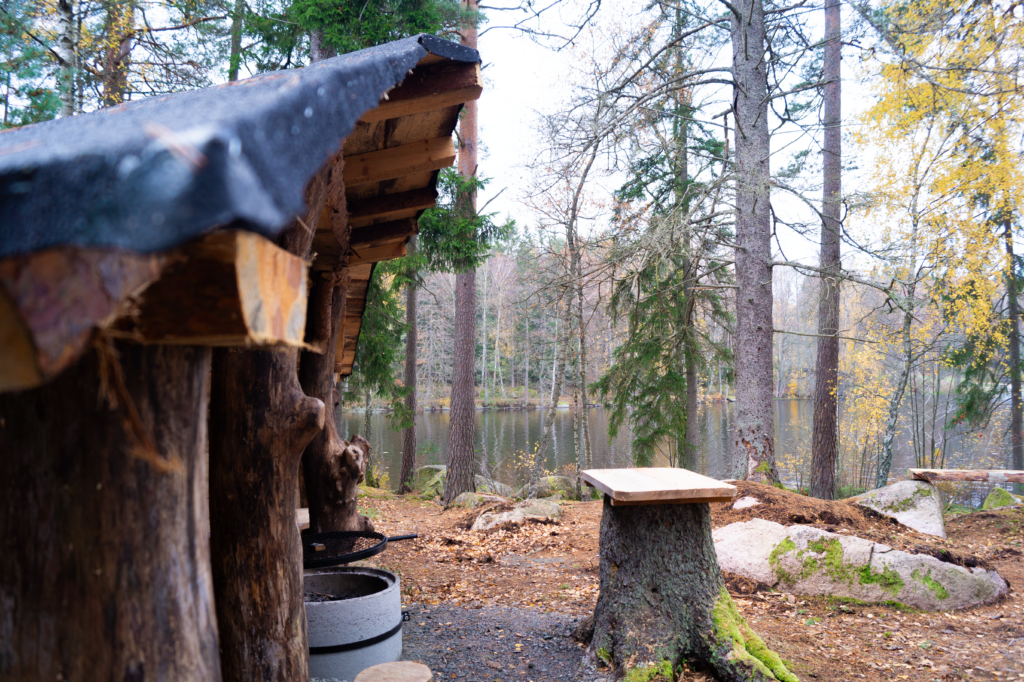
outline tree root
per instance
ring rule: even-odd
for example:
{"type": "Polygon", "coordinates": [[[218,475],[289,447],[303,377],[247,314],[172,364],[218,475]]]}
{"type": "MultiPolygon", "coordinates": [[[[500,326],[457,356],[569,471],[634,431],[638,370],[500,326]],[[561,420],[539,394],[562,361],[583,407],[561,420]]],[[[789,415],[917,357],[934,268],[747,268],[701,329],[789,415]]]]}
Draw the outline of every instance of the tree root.
{"type": "Polygon", "coordinates": [[[780,682],[799,682],[798,678],[788,670],[778,655],[767,647],[764,642],[748,625],[737,609],[728,591],[723,587],[715,604],[713,612],[714,628],[712,646],[713,660],[709,662],[723,681],[774,680],[780,682]]]}

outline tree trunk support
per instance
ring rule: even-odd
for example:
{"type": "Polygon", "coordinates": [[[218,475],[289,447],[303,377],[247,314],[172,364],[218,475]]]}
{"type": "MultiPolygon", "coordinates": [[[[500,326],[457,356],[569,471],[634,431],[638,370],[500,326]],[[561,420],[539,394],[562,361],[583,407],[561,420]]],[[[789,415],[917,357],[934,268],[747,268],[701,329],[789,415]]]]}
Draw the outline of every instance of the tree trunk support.
{"type": "Polygon", "coordinates": [[[746,624],[726,590],[713,545],[709,503],[625,505],[605,494],[600,536],[600,591],[594,615],[594,634],[587,653],[592,659],[616,667],[634,667],[638,662],[667,661],[675,668],[686,662],[706,667],[722,682],[757,680],[797,681],[780,660],[746,624]]]}
{"type": "Polygon", "coordinates": [[[0,395],[0,539],[0,677],[6,680],[221,680],[208,539],[206,429],[210,368],[210,349],[112,344],[101,338],[92,350],[43,388],[0,395]]]}

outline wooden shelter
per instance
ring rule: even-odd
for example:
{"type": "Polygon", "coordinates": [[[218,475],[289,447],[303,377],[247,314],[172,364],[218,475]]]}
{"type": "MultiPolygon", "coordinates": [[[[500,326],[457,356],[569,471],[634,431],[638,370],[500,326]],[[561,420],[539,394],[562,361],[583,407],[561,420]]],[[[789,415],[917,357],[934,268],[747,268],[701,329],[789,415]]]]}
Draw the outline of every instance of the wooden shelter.
{"type": "Polygon", "coordinates": [[[462,105],[482,92],[477,52],[425,34],[306,67],[0,133],[0,517],[0,677],[13,680],[70,679],[308,680],[300,556],[293,509],[300,460],[312,467],[336,450],[331,391],[338,373],[350,373],[373,263],[402,255],[421,212],[435,203],[437,171],[455,161],[452,134],[462,105]]]}

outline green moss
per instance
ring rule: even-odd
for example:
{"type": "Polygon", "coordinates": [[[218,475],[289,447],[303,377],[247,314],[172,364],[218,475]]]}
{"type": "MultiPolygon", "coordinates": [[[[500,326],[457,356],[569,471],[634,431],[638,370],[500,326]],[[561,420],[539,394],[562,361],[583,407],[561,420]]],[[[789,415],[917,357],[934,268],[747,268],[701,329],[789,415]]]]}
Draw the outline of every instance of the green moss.
{"type": "Polygon", "coordinates": [[[754,473],[766,475],[770,475],[770,467],[767,461],[763,461],[755,468],[754,473]]]}
{"type": "Polygon", "coordinates": [[[781,682],[799,682],[798,678],[789,671],[777,654],[769,649],[758,635],[752,631],[738,611],[727,590],[723,586],[716,601],[713,612],[715,642],[722,644],[731,644],[731,649],[728,655],[729,659],[740,663],[760,673],[769,680],[777,680],[781,682]]]}
{"type": "Polygon", "coordinates": [[[883,507],[883,511],[891,513],[898,513],[908,511],[915,507],[917,498],[932,497],[932,489],[922,486],[917,488],[911,496],[897,502],[891,503],[883,507]]]}
{"type": "Polygon", "coordinates": [[[781,556],[796,549],[795,543],[787,536],[772,552],[769,557],[769,562],[779,580],[791,584],[821,571],[834,581],[851,585],[855,582],[863,585],[876,584],[893,596],[897,595],[904,586],[904,582],[897,572],[886,566],[881,572],[874,572],[869,564],[857,566],[844,560],[844,553],[841,543],[838,539],[827,539],[823,538],[809,542],[806,549],[797,551],[795,556],[800,563],[800,571],[794,575],[779,565],[781,556]]]}
{"type": "Polygon", "coordinates": [[[597,650],[596,654],[599,660],[610,667],[614,665],[610,653],[606,648],[602,647],[597,650]]]}
{"type": "Polygon", "coordinates": [[[670,682],[674,679],[674,675],[671,662],[667,661],[662,661],[653,666],[641,666],[631,669],[624,678],[622,682],[653,682],[662,679],[666,680],[670,682]]]}
{"type": "Polygon", "coordinates": [[[912,574],[912,578],[924,585],[940,600],[945,600],[949,595],[945,587],[940,583],[931,577],[930,569],[927,574],[923,574],[916,568],[912,574]]]}
{"type": "MultiPolygon", "coordinates": [[[[879,602],[867,602],[850,597],[834,596],[830,595],[825,597],[826,601],[830,604],[837,604],[841,609],[844,605],[849,606],[872,607],[885,606],[904,613],[919,613],[920,610],[902,603],[890,600],[879,602]]],[[[852,613],[854,611],[847,611],[852,613]]]]}
{"type": "Polygon", "coordinates": [[[781,556],[795,550],[796,546],[792,539],[787,536],[773,549],[769,556],[769,563],[775,574],[778,579],[791,585],[796,582],[796,577],[793,576],[779,566],[781,556]]]}
{"type": "Polygon", "coordinates": [[[872,571],[870,565],[864,565],[858,571],[858,579],[861,584],[877,584],[885,591],[889,592],[892,596],[896,596],[903,588],[905,584],[897,572],[889,567],[884,567],[882,572],[877,573],[872,571]]]}
{"type": "Polygon", "coordinates": [[[1004,489],[996,486],[986,498],[982,506],[982,510],[988,510],[994,508],[1012,506],[1018,504],[1017,498],[1004,489]]]}

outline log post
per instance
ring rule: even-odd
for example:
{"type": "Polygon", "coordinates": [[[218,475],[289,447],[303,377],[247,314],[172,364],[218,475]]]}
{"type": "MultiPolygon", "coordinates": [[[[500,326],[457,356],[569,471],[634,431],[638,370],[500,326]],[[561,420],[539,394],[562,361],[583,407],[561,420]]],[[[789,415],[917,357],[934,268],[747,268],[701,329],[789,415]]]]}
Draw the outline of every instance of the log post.
{"type": "MultiPolygon", "coordinates": [[[[210,417],[210,493],[211,549],[224,679],[233,682],[304,682],[309,679],[307,634],[303,595],[301,545],[295,518],[295,502],[302,451],[324,425],[324,402],[304,395],[297,379],[298,350],[281,351],[220,349],[214,351],[210,417]]],[[[279,237],[279,246],[308,261],[313,238],[311,228],[323,208],[334,167],[329,163],[310,183],[306,191],[307,212],[279,237]]]]}
{"type": "Polygon", "coordinates": [[[300,369],[300,382],[307,395],[320,397],[326,404],[325,428],[311,440],[302,457],[303,476],[308,504],[310,529],[314,532],[353,530],[373,530],[373,524],[366,516],[358,514],[357,500],[358,484],[363,480],[370,443],[358,436],[350,443],[341,440],[336,428],[334,394],[334,368],[337,343],[342,324],[348,281],[347,268],[344,268],[336,287],[331,279],[322,279],[314,285],[314,289],[333,287],[330,316],[331,334],[325,352],[319,355],[311,352],[302,353],[300,369]]]}
{"type": "Polygon", "coordinates": [[[0,396],[0,676],[5,680],[221,680],[208,543],[206,429],[210,368],[210,349],[108,343],[103,341],[50,383],[35,389],[0,396]]]}
{"type": "Polygon", "coordinates": [[[253,682],[287,682],[309,680],[305,611],[303,602],[301,546],[295,519],[295,493],[302,450],[324,425],[324,407],[321,401],[303,394],[296,377],[297,350],[273,351],[218,349],[214,352],[210,418],[210,503],[213,576],[221,638],[221,659],[225,680],[253,682]]]}

